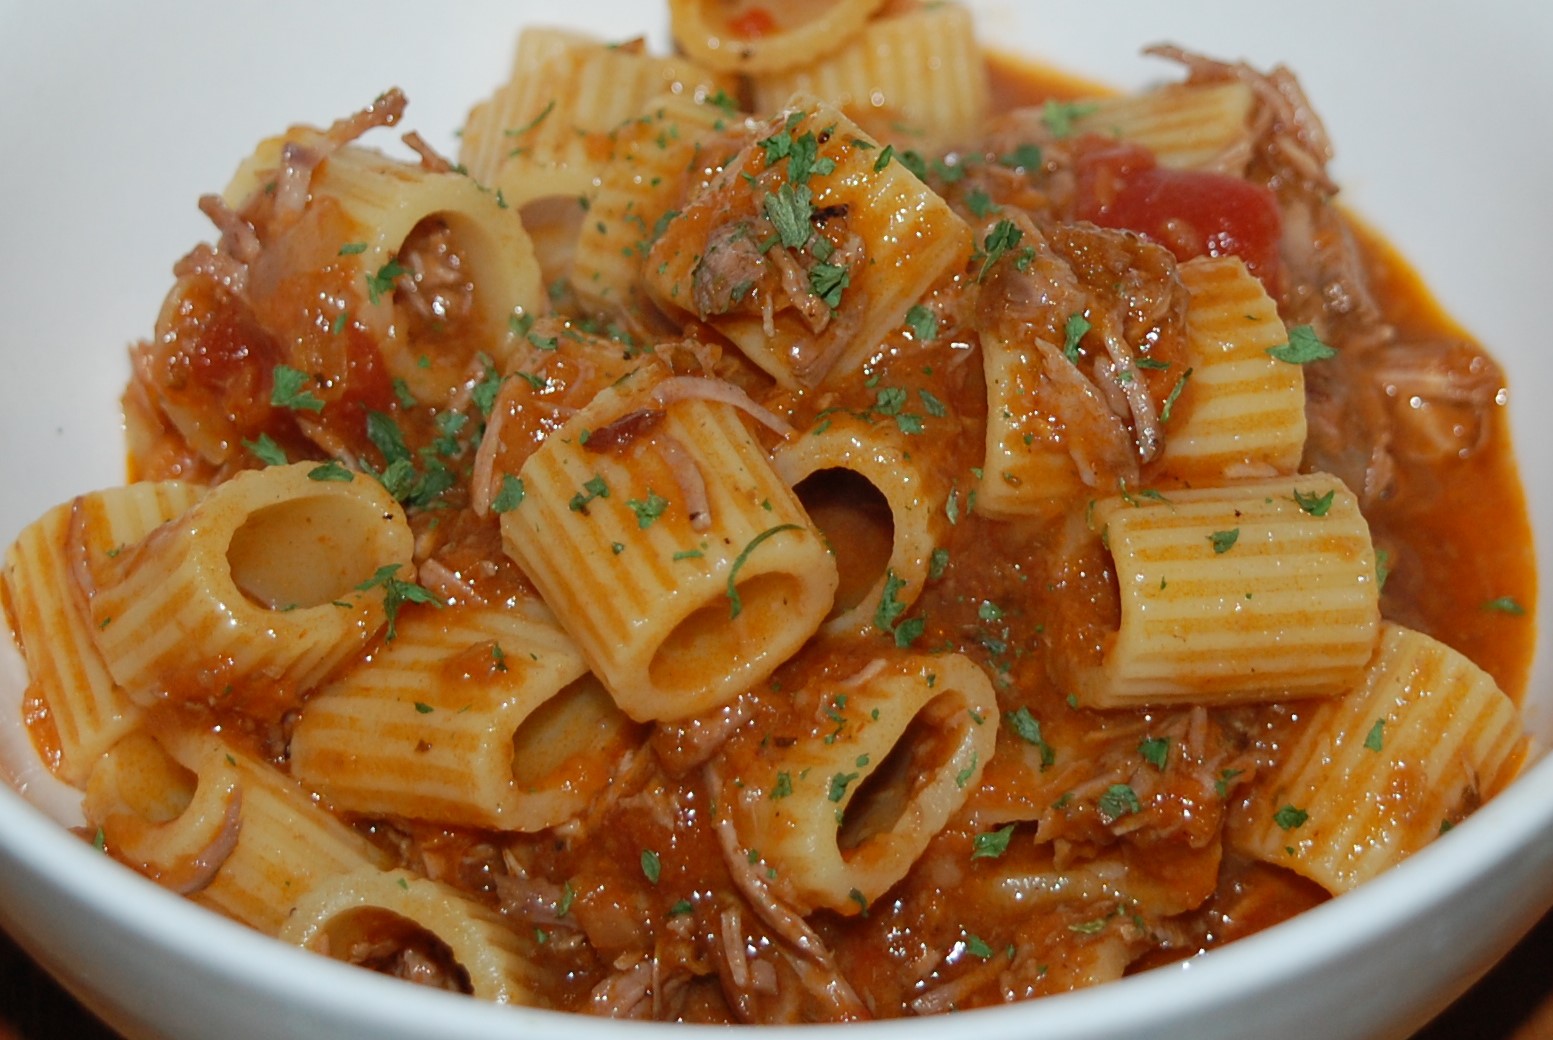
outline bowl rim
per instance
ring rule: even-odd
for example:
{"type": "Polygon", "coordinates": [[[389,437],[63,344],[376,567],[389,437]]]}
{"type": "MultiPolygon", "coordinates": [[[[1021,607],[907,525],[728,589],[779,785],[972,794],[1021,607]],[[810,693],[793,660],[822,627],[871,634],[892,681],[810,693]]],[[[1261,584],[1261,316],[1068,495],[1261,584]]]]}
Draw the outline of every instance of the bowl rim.
{"type": "MultiPolygon", "coordinates": [[[[949,1013],[974,1022],[977,1034],[992,1038],[1023,1036],[1032,1027],[1061,1025],[1064,1037],[1082,1037],[1103,1008],[1103,1030],[1154,1029],[1162,1018],[1189,1018],[1224,1005],[1226,993],[1243,1002],[1320,967],[1354,944],[1359,934],[1383,935],[1451,898],[1453,891],[1488,878],[1501,860],[1540,842],[1553,843],[1553,801],[1543,794],[1553,787],[1553,754],[1534,762],[1514,783],[1441,838],[1367,883],[1259,932],[1198,955],[1091,988],[1004,1005],[949,1013]],[[1186,973],[1198,980],[1192,987],[1178,985],[1186,973]]],[[[243,926],[159,886],[97,851],[88,841],[66,829],[8,785],[0,786],[0,860],[53,880],[64,896],[143,939],[259,994],[279,989],[293,1002],[367,1026],[456,1028],[469,1037],[503,1036],[519,1025],[536,1038],[580,1034],[605,1040],[637,1031],[684,1030],[683,1024],[623,1021],[518,1005],[498,1005],[416,986],[315,955],[243,926]]],[[[886,1029],[892,1039],[944,1029],[943,1015],[842,1024],[756,1027],[763,1035],[838,1030],[860,1037],[886,1029]]],[[[1553,903],[1553,877],[1549,877],[1541,905],[1525,908],[1527,930],[1553,903]]],[[[37,937],[20,936],[25,946],[37,937]]]]}

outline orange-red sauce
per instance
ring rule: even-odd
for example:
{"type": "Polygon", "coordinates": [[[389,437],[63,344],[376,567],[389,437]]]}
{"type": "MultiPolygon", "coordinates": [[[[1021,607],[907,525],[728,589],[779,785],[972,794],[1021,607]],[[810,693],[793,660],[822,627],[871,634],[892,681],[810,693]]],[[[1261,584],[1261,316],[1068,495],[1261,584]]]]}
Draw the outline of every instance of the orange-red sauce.
{"type": "MultiPolygon", "coordinates": [[[[1218,835],[1233,793],[1201,781],[1243,767],[1244,733],[1279,719],[1276,708],[1209,712],[1206,721],[1179,710],[1094,713],[1078,708],[1047,671],[1050,631],[1077,597],[1080,614],[1105,597],[1105,577],[1058,580],[1051,571],[1054,529],[985,519],[970,499],[983,448],[974,432],[987,407],[973,332],[924,346],[897,335],[866,370],[828,386],[824,402],[764,388],[760,395],[801,429],[811,428],[824,407],[867,411],[881,386],[937,397],[966,429],[945,432],[922,450],[949,490],[955,521],[944,545],[953,563],[913,607],[925,626],[918,646],[963,652],[996,677],[1000,710],[1037,718],[1054,761],[1042,766],[1006,732],[972,802],[932,842],[908,877],[860,915],[818,911],[808,921],[871,1014],[885,1016],[946,1010],[1054,993],[1200,951],[1276,922],[1325,898],[1312,885],[1276,868],[1238,862],[1222,853],[1218,835]],[[1190,765],[1166,774],[1138,832],[1118,839],[1084,798],[1069,798],[1087,762],[1136,753],[1140,739],[1169,734],[1184,749],[1189,727],[1200,726],[1190,765]],[[1017,822],[1008,849],[999,857],[977,857],[971,811],[1017,822]]],[[[611,791],[573,827],[535,835],[485,833],[401,820],[357,821],[415,865],[505,910],[539,968],[544,1001],[575,1010],[601,1010],[596,992],[644,957],[656,957],[667,990],[655,995],[658,1014],[692,1020],[823,1018],[832,1009],[805,980],[814,967],[784,948],[771,956],[777,990],[728,982],[727,944],[770,953],[782,942],[737,893],[715,834],[716,801],[699,768],[698,726],[716,728],[716,718],[659,726],[611,791]],[[652,877],[644,873],[644,849],[654,853],[652,877]]],[[[1383,612],[1449,642],[1483,664],[1513,696],[1524,686],[1534,632],[1530,615],[1536,591],[1529,530],[1501,408],[1495,408],[1480,448],[1457,459],[1399,463],[1395,494],[1369,512],[1376,540],[1394,559],[1383,612]]],[[[172,324],[199,343],[190,356],[207,365],[190,383],[167,375],[162,391],[181,407],[181,392],[238,386],[220,417],[237,436],[251,436],[263,421],[270,340],[238,335],[256,318],[208,283],[185,287],[195,309],[172,324]]],[[[767,743],[798,739],[809,724],[794,699],[869,664],[878,644],[860,639],[783,665],[769,684],[750,691],[718,754],[735,766],[757,760],[767,743]]],[[[478,557],[493,561],[480,586],[495,600],[526,594],[527,584],[500,552],[494,519],[475,517],[457,493],[445,511],[416,520],[424,545],[452,570],[479,574],[478,557]]],[[[818,524],[837,546],[867,546],[843,574],[843,599],[855,597],[882,565],[888,518],[866,494],[861,505],[816,486],[808,491],[818,524]]],[[[1461,338],[1407,267],[1371,235],[1363,246],[1385,317],[1408,337],[1461,338]]],[[[371,345],[352,336],[339,374],[346,390],[321,419],[370,457],[357,423],[365,409],[396,411],[371,345]]],[[[993,59],[997,107],[1095,91],[1094,85],[993,59]]],[[[199,469],[170,426],[142,447],[136,460],[151,477],[199,469]]],[[[405,421],[413,450],[435,435],[426,415],[405,421]]],[[[307,450],[288,418],[279,424],[287,447],[307,450]]],[[[261,750],[284,740],[279,720],[269,720],[261,750]]],[[[963,278],[934,291],[952,306],[963,278]]],[[[31,729],[45,743],[50,728],[42,718],[31,729]]]]}

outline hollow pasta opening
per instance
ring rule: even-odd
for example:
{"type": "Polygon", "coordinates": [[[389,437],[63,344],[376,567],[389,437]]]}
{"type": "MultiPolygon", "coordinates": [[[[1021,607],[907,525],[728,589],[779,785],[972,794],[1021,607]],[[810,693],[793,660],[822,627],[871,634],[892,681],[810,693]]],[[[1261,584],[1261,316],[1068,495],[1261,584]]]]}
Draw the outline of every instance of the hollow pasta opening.
{"type": "Polygon", "coordinates": [[[543,284],[550,285],[570,274],[577,241],[586,210],[575,195],[552,195],[539,197],[524,203],[519,210],[524,228],[533,244],[541,269],[543,284]]]}
{"type": "Polygon", "coordinates": [[[803,599],[803,585],[795,576],[780,572],[756,574],[734,584],[739,604],[738,617],[732,617],[732,598],[719,594],[680,621],[655,651],[648,670],[651,683],[662,688],[691,689],[722,682],[750,660],[769,651],[771,634],[787,625],[789,611],[803,599]]]}
{"type": "Polygon", "coordinates": [[[893,513],[885,496],[870,480],[855,471],[837,467],[819,470],[800,481],[794,490],[813,524],[818,528],[834,555],[839,580],[834,602],[827,619],[842,615],[862,602],[884,577],[892,554],[895,534],[893,513]]]}
{"type": "Polygon", "coordinates": [[[464,340],[471,331],[466,323],[479,318],[471,243],[466,243],[465,228],[446,215],[435,214],[422,218],[409,233],[395,255],[400,274],[392,279],[396,321],[404,328],[408,342],[434,355],[441,353],[438,344],[464,340]]]}
{"type": "Polygon", "coordinates": [[[137,733],[127,737],[117,744],[99,767],[98,790],[111,796],[118,806],[140,820],[152,825],[170,822],[182,816],[193,800],[199,780],[198,775],[175,760],[155,739],[144,733],[137,733]]]}
{"type": "Polygon", "coordinates": [[[928,702],[912,719],[881,762],[865,778],[845,807],[837,835],[837,844],[845,860],[851,860],[876,839],[893,831],[918,795],[950,762],[960,742],[957,727],[951,724],[949,715],[963,707],[962,698],[946,692],[928,702]]]}
{"type": "Polygon", "coordinates": [[[424,986],[470,995],[474,990],[467,969],[458,962],[447,943],[417,923],[391,911],[378,907],[360,907],[336,915],[326,923],[312,943],[314,950],[335,959],[424,986]]]}
{"type": "Polygon", "coordinates": [[[272,611],[312,607],[344,599],[359,585],[372,577],[383,555],[370,538],[364,541],[352,536],[384,528],[383,519],[370,499],[349,494],[318,494],[291,499],[252,512],[233,534],[226,555],[233,583],[247,598],[272,611]]]}
{"type": "Polygon", "coordinates": [[[519,791],[551,790],[577,786],[596,787],[607,779],[606,770],[615,757],[610,752],[631,727],[599,680],[590,672],[561,689],[528,715],[513,734],[512,774],[519,791]]]}

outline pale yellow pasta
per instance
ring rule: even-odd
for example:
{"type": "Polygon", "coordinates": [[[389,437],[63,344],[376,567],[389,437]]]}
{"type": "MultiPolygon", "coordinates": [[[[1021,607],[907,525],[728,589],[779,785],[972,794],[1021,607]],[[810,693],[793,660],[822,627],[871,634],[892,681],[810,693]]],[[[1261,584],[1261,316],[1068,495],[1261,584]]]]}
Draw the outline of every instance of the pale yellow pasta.
{"type": "Polygon", "coordinates": [[[982,332],[981,343],[988,402],[984,437],[985,455],[976,489],[978,510],[985,515],[1002,520],[1022,517],[1053,518],[1086,487],[1068,447],[1066,430],[1047,399],[1052,376],[1071,379],[1073,366],[1063,357],[1059,346],[1033,334],[1023,341],[989,330],[982,332]]]}
{"type": "Polygon", "coordinates": [[[1089,520],[1113,561],[1120,599],[1120,622],[1107,638],[1101,662],[1071,664],[1071,676],[1080,702],[1102,708],[1175,703],[1219,704],[1334,695],[1357,686],[1375,647],[1380,624],[1375,550],[1355,496],[1338,479],[1322,473],[1206,488],[1173,490],[1153,497],[1116,496],[1095,503],[1089,520]]]}
{"type": "Polygon", "coordinates": [[[163,730],[154,737],[143,731],[134,732],[101,759],[89,778],[83,810],[89,823],[99,828],[107,851],[200,903],[265,933],[276,934],[303,895],[326,878],[365,867],[386,865],[389,857],[317,804],[295,781],[214,734],[163,730]]]}
{"type": "MultiPolygon", "coordinates": [[[[359,301],[342,301],[338,321],[371,335],[391,376],[401,381],[420,401],[441,402],[468,376],[474,354],[482,351],[500,365],[511,350],[510,318],[516,313],[535,313],[546,305],[539,265],[517,210],[464,173],[429,170],[357,145],[335,148],[312,175],[305,219],[317,222],[323,249],[308,261],[340,270],[343,283],[357,290],[359,301]],[[460,320],[461,337],[457,351],[411,341],[412,323],[395,288],[400,279],[413,279],[429,292],[448,289],[445,319],[460,320]],[[448,272],[422,269],[418,264],[430,263],[423,250],[406,250],[414,231],[443,226],[458,257],[457,279],[477,287],[466,295],[455,286],[435,286],[448,272]]],[[[272,178],[287,146],[321,147],[319,132],[300,127],[262,143],[225,191],[231,205],[240,205],[262,178],[272,178]]]]}
{"type": "Polygon", "coordinates": [[[591,179],[609,156],[609,133],[625,121],[638,115],[649,100],[665,92],[700,99],[737,93],[737,81],[683,58],[648,54],[638,43],[615,45],[571,30],[531,27],[521,32],[510,76],[494,95],[473,109],[462,134],[460,162],[479,183],[500,187],[528,177],[565,177],[561,171],[584,171],[591,179]]]}
{"type": "Polygon", "coordinates": [[[1215,258],[1202,258],[1183,263],[1177,271],[1189,295],[1186,323],[1187,344],[1185,366],[1191,373],[1175,406],[1177,416],[1169,426],[1160,462],[1150,470],[1152,480],[1200,484],[1294,473],[1300,463],[1306,436],[1304,371],[1301,365],[1279,360],[1267,352],[1290,341],[1274,301],[1238,257],[1215,258]]]}
{"type": "Polygon", "coordinates": [[[330,879],[315,888],[300,902],[279,933],[282,940],[340,960],[351,961],[363,955],[357,950],[380,950],[385,943],[397,949],[425,948],[427,938],[433,950],[445,951],[456,974],[466,977],[472,996],[498,1003],[543,1005],[532,987],[531,943],[525,943],[500,914],[462,895],[450,886],[403,870],[364,869],[330,879]]]}
{"type": "Polygon", "coordinates": [[[768,5],[750,10],[723,0],[668,0],[671,28],[676,41],[685,52],[708,67],[730,72],[751,73],[775,72],[804,64],[847,43],[879,8],[883,7],[885,0],[797,0],[779,5],[768,5]],[[755,25],[739,22],[739,16],[759,19],[755,25]]]}
{"type": "Polygon", "coordinates": [[[635,733],[585,665],[574,645],[539,603],[409,610],[398,620],[396,639],[312,697],[291,736],[291,772],[342,810],[508,830],[538,831],[576,816],[608,783],[621,755],[632,746],[635,733]]]}
{"type": "MultiPolygon", "coordinates": [[[[831,305],[815,294],[805,302],[815,310],[784,309],[758,315],[732,309],[702,315],[708,324],[737,344],[746,357],[787,388],[813,387],[829,375],[858,370],[932,284],[967,262],[972,245],[970,228],[945,202],[834,106],[810,96],[798,95],[768,128],[772,136],[815,137],[818,157],[802,186],[817,213],[844,213],[847,229],[858,241],[839,247],[867,258],[847,268],[848,282],[831,305]]],[[[683,318],[705,307],[697,275],[727,243],[708,243],[708,231],[728,221],[726,192],[735,187],[749,201],[741,177],[771,167],[759,138],[726,166],[715,183],[693,197],[654,245],[646,271],[648,295],[669,314],[683,318]]],[[[787,251],[772,249],[767,262],[781,263],[787,251]]],[[[794,287],[800,294],[811,286],[807,282],[794,287]]],[[[735,285],[730,303],[743,294],[735,285]]]]}
{"type": "Polygon", "coordinates": [[[873,135],[902,147],[934,150],[976,137],[989,111],[989,80],[969,10],[956,2],[921,5],[871,21],[846,46],[829,55],[815,56],[795,68],[752,78],[755,111],[779,110],[794,93],[813,94],[839,107],[873,135]]]}
{"type": "Polygon", "coordinates": [[[5,603],[28,669],[27,701],[42,705],[56,747],[43,749],[45,760],[60,778],[76,786],[83,785],[94,760],[138,724],[143,709],[115,683],[95,645],[95,627],[87,601],[93,570],[170,518],[184,512],[205,492],[202,487],[176,482],[143,482],[84,495],[53,508],[22,531],[6,554],[3,575],[5,603]]]}
{"type": "Polygon", "coordinates": [[[379,482],[358,474],[349,480],[315,479],[316,463],[298,463],[240,473],[212,490],[193,507],[107,561],[89,603],[97,648],[114,678],[134,701],[146,706],[165,700],[218,704],[229,700],[285,708],[378,632],[385,619],[385,580],[397,574],[407,581],[412,538],[401,507],[379,482]]]}
{"type": "Polygon", "coordinates": [[[749,857],[784,900],[806,912],[823,907],[846,914],[859,914],[901,878],[976,785],[994,750],[999,717],[991,682],[980,668],[959,653],[936,656],[914,654],[877,658],[852,677],[798,695],[820,701],[813,732],[764,750],[757,762],[739,764],[739,784],[721,787],[739,838],[749,857]]]}
{"type": "Polygon", "coordinates": [[[733,405],[692,398],[665,403],[659,388],[695,386],[695,377],[663,378],[660,368],[641,369],[601,393],[527,459],[519,475],[525,491],[522,503],[501,514],[503,546],[525,571],[625,713],[637,720],[682,718],[715,708],[764,678],[813,634],[829,610],[837,580],[834,562],[789,488],[780,480],[733,405]],[[663,412],[654,430],[621,449],[602,446],[609,425],[644,409],[663,412]],[[693,499],[682,481],[700,489],[693,499]]]}
{"type": "Polygon", "coordinates": [[[1254,146],[1250,122],[1254,101],[1250,85],[1240,81],[1170,84],[1147,91],[1072,103],[1074,133],[1098,133],[1141,145],[1151,151],[1161,166],[1182,169],[1196,169],[1242,175],[1254,146]]]}
{"type": "Polygon", "coordinates": [[[795,435],[778,445],[771,458],[778,475],[794,488],[810,516],[830,541],[842,579],[834,606],[821,631],[827,635],[863,635],[875,626],[875,617],[887,589],[896,605],[909,610],[929,579],[935,548],[941,544],[948,521],[942,506],[947,492],[941,475],[918,464],[911,454],[912,435],[905,434],[892,419],[871,422],[848,413],[827,416],[816,429],[795,435]],[[870,486],[867,490],[845,481],[828,490],[826,484],[850,473],[870,486]],[[888,516],[869,516],[875,495],[888,516]],[[883,542],[888,556],[878,561],[876,541],[883,542]],[[834,518],[834,537],[828,530],[829,518],[834,518]],[[869,537],[869,526],[882,528],[869,537]]]}
{"type": "Polygon", "coordinates": [[[1518,768],[1525,741],[1516,707],[1485,671],[1451,648],[1422,633],[1388,622],[1383,627],[1379,649],[1356,690],[1304,709],[1308,714],[1272,769],[1259,774],[1250,797],[1236,809],[1228,835],[1232,845],[1247,854],[1305,875],[1334,894],[1345,892],[1413,854],[1498,791],[1518,768]]]}
{"type": "Polygon", "coordinates": [[[597,176],[597,186],[580,226],[573,263],[572,288],[585,305],[603,312],[640,316],[647,306],[639,281],[649,248],[682,196],[685,171],[724,158],[722,154],[708,155],[705,150],[724,131],[743,128],[746,122],[730,102],[720,104],[684,95],[664,94],[650,101],[640,115],[621,124],[611,135],[611,155],[597,176]]]}

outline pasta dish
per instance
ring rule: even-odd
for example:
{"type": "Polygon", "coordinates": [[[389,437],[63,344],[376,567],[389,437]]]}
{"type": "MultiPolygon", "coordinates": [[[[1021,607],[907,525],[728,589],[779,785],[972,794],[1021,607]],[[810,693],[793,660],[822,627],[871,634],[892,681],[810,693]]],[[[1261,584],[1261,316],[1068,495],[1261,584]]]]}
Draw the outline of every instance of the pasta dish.
{"type": "Polygon", "coordinates": [[[1157,46],[1172,81],[1133,94],[1100,93],[984,53],[958,4],[863,0],[785,5],[669,0],[675,52],[538,26],[519,34],[510,75],[470,109],[453,156],[404,131],[409,100],[393,88],[327,126],[294,125],[257,144],[220,192],[197,200],[214,233],[178,260],[153,331],[133,348],[123,401],[131,479],[50,507],[8,549],[0,588],[29,673],[24,724],[51,772],[82,791],[86,841],[161,885],[279,940],[391,975],[489,1000],[627,1018],[716,1023],[857,1021],[971,1009],[1083,988],[1219,947],[1362,884],[1445,833],[1514,777],[1528,752],[1517,705],[1531,653],[1534,567],[1497,364],[1434,308],[1401,261],[1339,208],[1325,129],[1292,74],[1157,46]]]}

